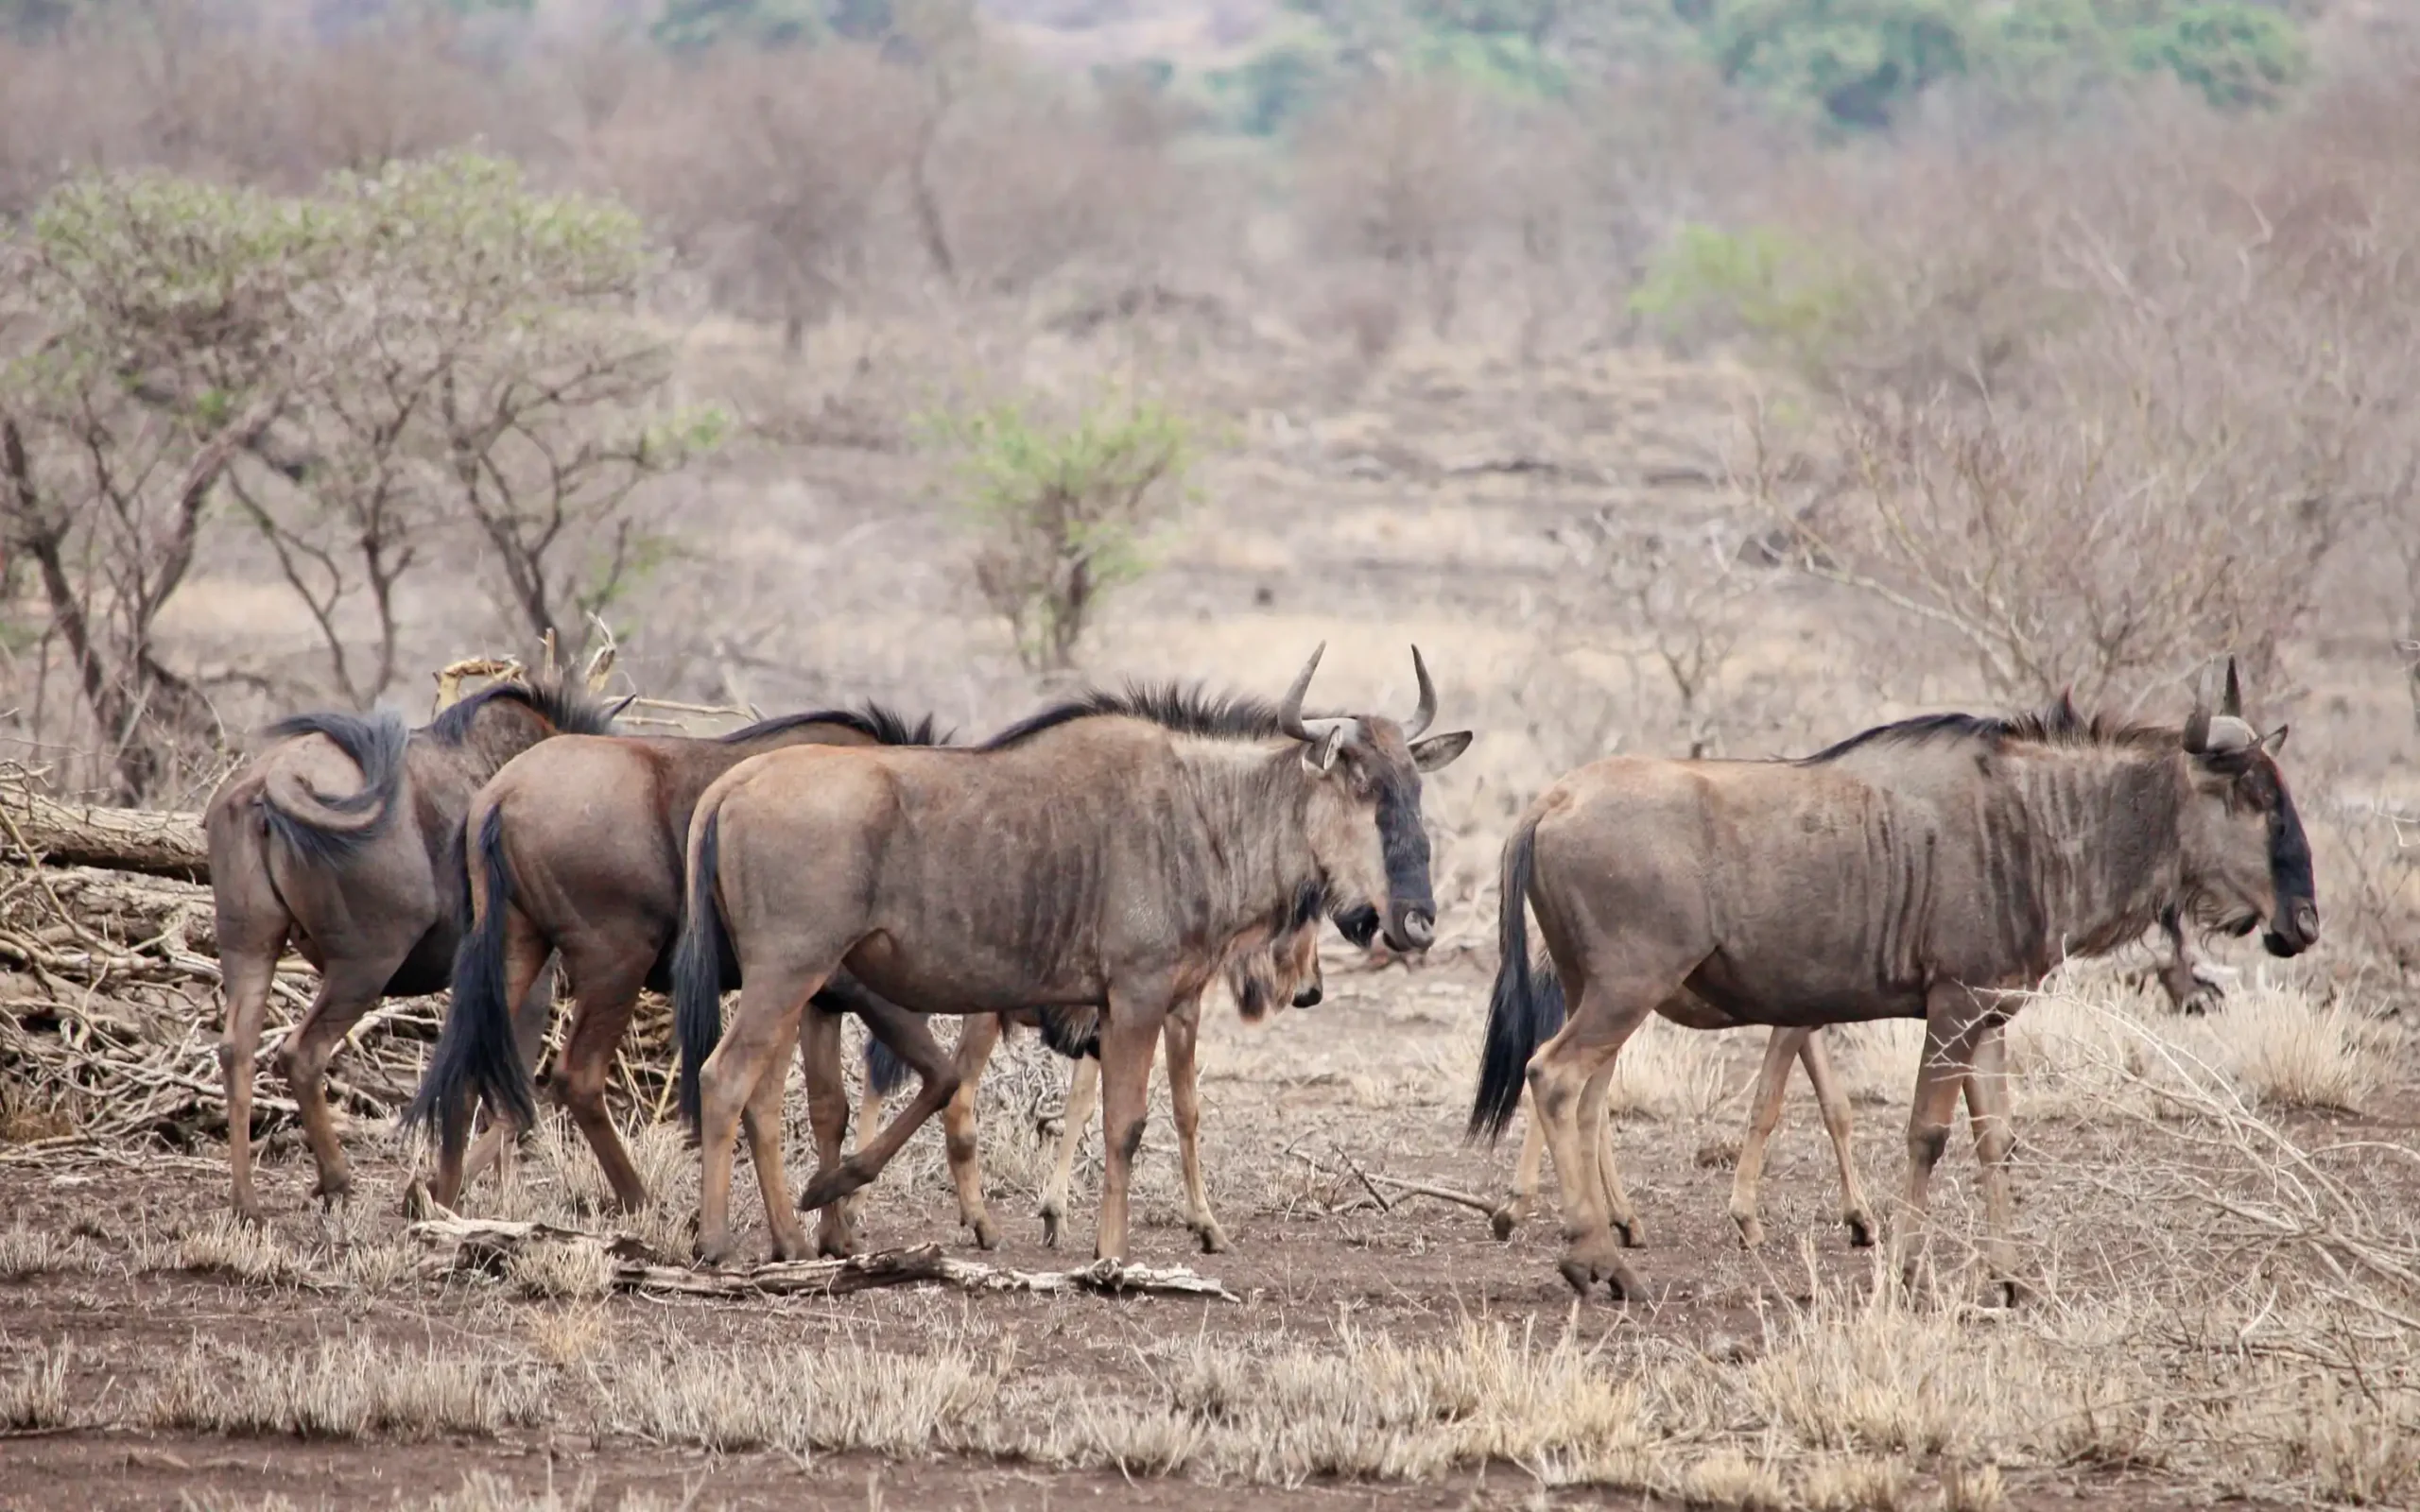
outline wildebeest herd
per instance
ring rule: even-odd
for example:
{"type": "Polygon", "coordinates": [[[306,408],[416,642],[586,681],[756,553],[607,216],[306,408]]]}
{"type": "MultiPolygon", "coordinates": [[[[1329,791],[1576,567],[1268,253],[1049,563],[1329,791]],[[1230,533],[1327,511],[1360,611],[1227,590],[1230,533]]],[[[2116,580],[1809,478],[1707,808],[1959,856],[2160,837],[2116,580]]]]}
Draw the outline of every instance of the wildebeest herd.
{"type": "MultiPolygon", "coordinates": [[[[861,1190],[936,1111],[963,1222],[986,1249],[999,1237],[982,1198],[974,1096],[1003,1029],[1028,1026],[1076,1065],[1059,1159],[1042,1201],[1046,1238],[1059,1241],[1074,1143],[1098,1094],[1105,1156],[1095,1255],[1121,1259],[1155,1046],[1165,1046],[1191,1228],[1206,1250],[1226,1245],[1201,1179],[1194,1047],[1203,992],[1222,981],[1245,1016],[1318,1003],[1322,919],[1359,945],[1422,953],[1438,937],[1421,781],[1466,750],[1471,733],[1430,734],[1438,695],[1417,649],[1411,717],[1305,710],[1318,650],[1276,704],[1163,685],[1081,695],[969,745],[874,706],[771,718],[715,739],[617,734],[612,709],[550,677],[496,682],[412,730],[391,713],[290,718],[215,795],[206,817],[229,1011],[223,1047],[235,1209],[259,1216],[248,1139],[254,1062],[274,963],[289,945],[320,971],[319,993],[280,1054],[326,1199],[351,1186],[322,1076],[344,1035],[382,995],[453,990],[439,1042],[406,1122],[435,1133],[430,1197],[447,1206],[537,1113],[534,1084],[561,969],[574,1009],[548,1080],[626,1210],[650,1199],[605,1107],[608,1074],[645,987],[674,998],[680,1096],[702,1161],[699,1257],[721,1264],[739,1253],[729,1212],[735,1140],[745,1132],[779,1259],[810,1252],[799,1211],[821,1211],[815,1251],[851,1253],[861,1190]],[[818,1165],[793,1204],[783,1170],[783,1091],[797,1044],[818,1165]],[[869,1030],[865,1097],[853,1154],[840,1032],[851,1014],[869,1030]],[[964,1016],[954,1054],[930,1035],[932,1014],[964,1016]],[[882,1106],[912,1072],[915,1096],[886,1125],[882,1106]]],[[[1935,715],[1876,727],[1799,761],[1603,759],[1564,776],[1521,814],[1501,857],[1500,946],[1470,1132],[1498,1135],[1529,1092],[1532,1114],[1498,1237],[1526,1215],[1551,1150],[1573,1288],[1641,1295],[1622,1249],[1644,1242],[1612,1147],[1606,1092],[1624,1041],[1651,1013],[1692,1028],[1771,1028],[1731,1204],[1743,1241],[1757,1244],[1756,1187],[1792,1064],[1804,1063],[1838,1154],[1851,1240],[1871,1245],[1881,1228],[1857,1179],[1824,1026],[1895,1017],[1924,1020],[1899,1234],[1912,1228],[1962,1094],[1983,1168],[1988,1267],[2014,1299],[2004,1024],[2062,959],[2110,953],[2157,927],[2170,949],[2159,979],[2180,1008],[2212,1005],[2189,936],[2257,929],[2277,956],[2308,949],[2320,928],[2310,852],[2276,759],[2287,732],[2248,724],[2233,662],[2180,729],[2085,718],[2067,700],[2013,718],[1935,715]]]]}

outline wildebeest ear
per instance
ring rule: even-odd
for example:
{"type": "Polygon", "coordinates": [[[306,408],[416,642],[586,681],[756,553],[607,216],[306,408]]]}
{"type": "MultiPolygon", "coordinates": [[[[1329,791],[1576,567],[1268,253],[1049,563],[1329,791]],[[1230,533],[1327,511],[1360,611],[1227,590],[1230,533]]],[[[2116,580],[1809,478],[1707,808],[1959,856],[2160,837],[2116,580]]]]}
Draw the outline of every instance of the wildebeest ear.
{"type": "Polygon", "coordinates": [[[1466,750],[1474,737],[1472,731],[1456,731],[1420,741],[1410,747],[1415,766],[1423,772],[1433,772],[1450,764],[1466,750]]]}
{"type": "Polygon", "coordinates": [[[1304,760],[1307,765],[1322,773],[1329,771],[1333,766],[1347,732],[1347,727],[1340,722],[1326,730],[1305,753],[1304,760]]]}
{"type": "Polygon", "coordinates": [[[2283,723],[2259,739],[2258,745],[2263,751],[2273,757],[2283,747],[2287,739],[2290,727],[2283,723]]]}

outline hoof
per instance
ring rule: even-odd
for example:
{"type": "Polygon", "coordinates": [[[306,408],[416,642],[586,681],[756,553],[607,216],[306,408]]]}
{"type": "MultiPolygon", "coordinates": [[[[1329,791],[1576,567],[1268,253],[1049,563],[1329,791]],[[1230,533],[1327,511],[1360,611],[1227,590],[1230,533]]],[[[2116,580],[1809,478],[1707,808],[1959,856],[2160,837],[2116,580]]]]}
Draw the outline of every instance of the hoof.
{"type": "Polygon", "coordinates": [[[1743,1249],[1754,1250],[1760,1248],[1764,1245],[1765,1234],[1759,1219],[1753,1215],[1743,1215],[1734,1214],[1734,1219],[1743,1249]]]}
{"type": "Polygon", "coordinates": [[[1043,1227],[1043,1239],[1046,1246],[1054,1249],[1060,1246],[1063,1216],[1056,1209],[1046,1207],[1039,1214],[1043,1227]]]}
{"type": "Polygon", "coordinates": [[[1645,1236],[1643,1223],[1634,1215],[1629,1220],[1613,1220],[1612,1227],[1617,1235],[1623,1247],[1637,1248],[1645,1246],[1645,1236]]]}
{"type": "Polygon", "coordinates": [[[348,1170],[338,1169],[322,1173],[314,1188],[312,1194],[332,1206],[351,1195],[354,1182],[348,1170]]]}
{"type": "Polygon", "coordinates": [[[2012,1278],[2002,1278],[1991,1281],[1987,1294],[1992,1307],[2007,1310],[2015,1309],[2031,1299],[2031,1292],[2023,1283],[2012,1278]]]}
{"type": "Polygon", "coordinates": [[[1190,1225],[1200,1244],[1202,1251],[1207,1254],[1224,1253],[1229,1247],[1229,1240],[1218,1224],[1213,1220],[1190,1225]]]}
{"type": "Polygon", "coordinates": [[[2185,998],[2180,1006],[2181,1012],[2188,1016],[2203,1016],[2221,1009],[2224,996],[2215,988],[2204,986],[2185,998]]]}
{"type": "Polygon", "coordinates": [[[1849,1230],[1850,1243],[1856,1247],[1873,1247],[1877,1242],[1877,1230],[1871,1216],[1861,1211],[1853,1211],[1843,1215],[1842,1221],[1849,1230]]]}
{"type": "Polygon", "coordinates": [[[232,1204],[233,1214],[239,1225],[251,1228],[265,1228],[268,1224],[266,1210],[255,1196],[247,1194],[236,1197],[232,1204]]]}
{"type": "Polygon", "coordinates": [[[1622,1258],[1617,1249],[1600,1241],[1580,1244],[1560,1263],[1561,1273],[1576,1293],[1583,1297],[1600,1280],[1606,1285],[1614,1300],[1625,1301],[1645,1296],[1642,1281],[1622,1258]]]}
{"type": "Polygon", "coordinates": [[[998,1226],[986,1214],[977,1218],[971,1225],[975,1244],[978,1250],[987,1252],[997,1248],[1002,1238],[998,1226]]]}
{"type": "Polygon", "coordinates": [[[429,1189],[422,1179],[415,1177],[405,1187],[402,1202],[402,1213],[406,1222],[418,1222],[433,1216],[435,1203],[429,1189]]]}
{"type": "Polygon", "coordinates": [[[734,1242],[727,1236],[717,1240],[710,1241],[701,1236],[696,1244],[695,1254],[700,1266],[709,1269],[729,1269],[735,1257],[736,1247],[734,1242]]]}
{"type": "Polygon", "coordinates": [[[1496,1208],[1490,1215],[1490,1225],[1495,1237],[1500,1242],[1509,1242],[1522,1217],[1512,1203],[1496,1208]]]}
{"type": "Polygon", "coordinates": [[[850,1258],[858,1253],[860,1248],[859,1239],[855,1225],[820,1225],[815,1249],[818,1256],[823,1258],[850,1258]]]}

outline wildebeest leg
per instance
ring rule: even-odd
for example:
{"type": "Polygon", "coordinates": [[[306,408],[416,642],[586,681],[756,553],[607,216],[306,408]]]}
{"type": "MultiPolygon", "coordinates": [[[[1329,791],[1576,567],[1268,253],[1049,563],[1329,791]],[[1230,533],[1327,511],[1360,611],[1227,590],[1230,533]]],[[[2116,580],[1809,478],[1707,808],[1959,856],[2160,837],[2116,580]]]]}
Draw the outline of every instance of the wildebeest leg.
{"type": "Polygon", "coordinates": [[[1982,1015],[1970,990],[1952,983],[1936,988],[1928,1000],[1926,1036],[1910,1118],[1908,1137],[1909,1163],[1903,1212],[1894,1239],[1894,1267],[1904,1282],[1912,1283],[1917,1237],[1928,1210],[1928,1180],[1947,1144],[1958,1102],[1972,1062],[1973,1052],[1982,1015]]]}
{"type": "Polygon", "coordinates": [[[1200,999],[1180,1005],[1167,1016],[1163,1030],[1172,1112],[1178,1137],[1181,1164],[1187,1198],[1187,1223],[1207,1254],[1225,1251],[1229,1242],[1211,1209],[1202,1174],[1199,1147],[1200,1108],[1196,1058],[1200,999]]]}
{"type": "Polygon", "coordinates": [[[251,1118],[256,1053],[278,958],[283,950],[287,927],[281,910],[272,929],[247,930],[244,936],[232,940],[227,933],[220,934],[227,1017],[219,1052],[225,1081],[233,1209],[244,1221],[258,1223],[264,1216],[255,1192],[251,1147],[251,1118]]]}
{"type": "Polygon", "coordinates": [[[1612,1122],[1609,1108],[1610,1084],[1614,1074],[1614,1063],[1610,1058],[1591,1078],[1583,1091],[1581,1115],[1583,1147],[1592,1152],[1593,1179],[1611,1227],[1618,1233],[1624,1247],[1638,1247],[1644,1244],[1643,1227],[1620,1177],[1611,1137],[1612,1122]]]}
{"type": "Polygon", "coordinates": [[[1100,1029],[1099,1053],[1103,1109],[1104,1172],[1095,1259],[1124,1259],[1127,1251],[1129,1194],[1132,1164],[1143,1140],[1149,1083],[1154,1051],[1167,1012],[1168,995],[1165,988],[1122,992],[1113,988],[1110,1005],[1100,1029]]]}
{"type": "MultiPolygon", "coordinates": [[[[843,1163],[842,1148],[850,1114],[843,1074],[842,1036],[845,1015],[812,1005],[806,1008],[798,1032],[799,1055],[807,1099],[809,1123],[817,1156],[817,1178],[834,1172],[843,1163]]],[[[857,1246],[854,1211],[839,1201],[823,1206],[815,1247],[820,1255],[838,1257],[856,1254],[857,1246]]],[[[777,1199],[788,1217],[788,1194],[767,1185],[763,1195],[769,1213],[777,1199]]],[[[773,1160],[779,1160],[778,1094],[773,1100],[773,1160]]],[[[758,1099],[751,1099],[751,1113],[754,1116],[758,1099]]],[[[802,1194],[802,1204],[817,1207],[806,1200],[811,1194],[802,1194]]],[[[760,1157],[758,1169],[761,1183],[765,1169],[760,1157]]],[[[803,1228],[800,1254],[804,1254],[803,1228]]],[[[776,1223],[777,1242],[782,1226],[776,1223]]]]}
{"type": "Polygon", "coordinates": [[[347,957],[328,962],[313,1004],[278,1053],[279,1069],[288,1082],[320,1176],[313,1194],[332,1201],[348,1194],[352,1185],[348,1165],[326,1097],[323,1073],[347,1032],[378,1002],[385,985],[402,963],[402,951],[389,957],[347,957]]]}
{"type": "Polygon", "coordinates": [[[1839,1085],[1829,1059],[1827,1045],[1830,1036],[1819,1029],[1806,1036],[1799,1054],[1816,1095],[1840,1168],[1842,1193],[1842,1221],[1849,1229],[1852,1246],[1863,1247],[1874,1245],[1878,1232],[1870,1204],[1858,1177],[1853,1151],[1851,1115],[1848,1102],[1839,1085]]]}
{"type": "Polygon", "coordinates": [[[1063,1129],[1053,1172],[1043,1193],[1039,1214],[1043,1222],[1046,1246],[1055,1248],[1059,1243],[1063,1221],[1068,1206],[1074,1159],[1084,1128],[1089,1125],[1098,1105],[1099,1067],[1097,1060],[1087,1056],[1073,1062],[1062,1117],[1063,1129]]]}
{"type": "MultiPolygon", "coordinates": [[[[744,1109],[758,1097],[760,1084],[769,1077],[772,1107],[778,1111],[786,1051],[801,1034],[800,1017],[828,971],[743,961],[744,983],[736,1008],[717,1044],[700,1069],[699,1129],[701,1182],[698,1254],[706,1264],[725,1264],[737,1250],[728,1221],[735,1143],[744,1109]]],[[[803,1247],[804,1234],[784,1194],[772,1222],[790,1225],[803,1247]]],[[[777,1118],[770,1145],[778,1182],[779,1141],[777,1118]]],[[[760,1186],[769,1173],[760,1166],[760,1186]]],[[[838,960],[838,947],[827,959],[838,960]]]]}
{"type": "Polygon", "coordinates": [[[981,1077],[1002,1032],[1002,1022],[996,1014],[967,1015],[962,1021],[954,1064],[956,1080],[944,1110],[944,1150],[962,1224],[973,1232],[978,1249],[990,1251],[999,1244],[1000,1230],[987,1211],[979,1160],[978,1104],[981,1077]]]}
{"type": "Polygon", "coordinates": [[[2217,983],[2204,980],[2196,970],[2180,911],[2172,906],[2162,913],[2159,925],[2170,947],[2169,959],[2159,968],[2158,977],[2164,989],[2179,1011],[2188,1015],[2203,1015],[2222,1005],[2223,992],[2217,983]]]}
{"type": "MultiPolygon", "coordinates": [[[[1566,1024],[1530,1059],[1528,1074],[1533,1113],[1539,1120],[1553,1159],[1563,1213],[1567,1253],[1560,1267],[1568,1281],[1583,1294],[1601,1279],[1622,1298],[1641,1295],[1641,1283],[1622,1256],[1610,1226],[1591,1148],[1582,1142],[1581,1100],[1600,1071],[1610,1069],[1627,1039],[1677,983],[1670,979],[1620,981],[1591,975],[1580,987],[1566,1024]]],[[[1557,961],[1567,992],[1581,974],[1557,961]]]]}
{"type": "Polygon", "coordinates": [[[2014,1306],[2022,1297],[2015,1272],[2012,1236],[2013,1206],[2007,1165],[2014,1143],[2007,1075],[2004,1026],[1996,1019],[1979,1028],[1974,1043],[1971,1067],[1965,1078],[1965,1093],[1981,1172],[1987,1230],[1984,1249],[1990,1275],[2006,1304],[2014,1306]]]}
{"type": "Polygon", "coordinates": [[[1811,1033],[1808,1029],[1777,1027],[1771,1034],[1757,1081],[1750,1125],[1737,1158],[1730,1200],[1730,1212],[1745,1247],[1757,1248],[1765,1239],[1758,1214],[1758,1192],[1768,1143],[1783,1110],[1789,1074],[1811,1033]]]}
{"type": "Polygon", "coordinates": [[[855,1246],[856,1207],[844,1199],[873,1182],[901,1147],[955,1095],[959,1084],[957,1067],[929,1033],[927,1017],[900,1007],[870,993],[857,993],[849,998],[870,1030],[918,1074],[917,1096],[872,1140],[864,1142],[855,1154],[838,1158],[838,1135],[844,1133],[848,1116],[841,1078],[838,1033],[829,1040],[829,1071],[810,1082],[810,1096],[828,1095],[839,1113],[831,1154],[821,1152],[822,1127],[818,1121],[819,1153],[828,1162],[821,1166],[801,1194],[800,1208],[824,1211],[821,1243],[836,1241],[855,1246]]]}
{"type": "Polygon", "coordinates": [[[1535,1103],[1531,1098],[1522,1146],[1516,1160],[1514,1175],[1508,1199],[1491,1214],[1492,1228],[1498,1241],[1509,1241],[1517,1225],[1529,1216],[1533,1208],[1545,1150],[1544,1125],[1537,1113],[1535,1103]]]}
{"type": "Polygon", "coordinates": [[[576,1001],[552,1091],[557,1101],[567,1110],[588,1143],[621,1211],[633,1213],[648,1205],[648,1193],[611,1118],[605,1098],[614,1057],[626,1033],[650,962],[649,954],[634,952],[616,957],[584,958],[569,971],[576,1001]]]}

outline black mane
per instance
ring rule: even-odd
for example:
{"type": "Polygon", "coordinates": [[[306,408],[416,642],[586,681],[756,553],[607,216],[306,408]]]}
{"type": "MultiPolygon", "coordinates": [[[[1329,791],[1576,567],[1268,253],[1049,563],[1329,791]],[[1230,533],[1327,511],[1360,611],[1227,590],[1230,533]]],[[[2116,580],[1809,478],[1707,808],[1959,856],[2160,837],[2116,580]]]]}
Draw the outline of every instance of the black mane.
{"type": "Polygon", "coordinates": [[[1875,727],[1802,759],[1794,765],[1817,766],[1876,744],[1920,745],[1937,740],[1970,740],[1996,748],[2014,744],[2075,747],[2091,746],[2156,748],[2174,745],[2181,736],[2178,730],[2152,725],[2123,723],[2100,714],[2083,716],[2065,695],[2040,710],[1996,717],[1959,713],[1927,714],[1875,727]]]}
{"type": "Polygon", "coordinates": [[[1214,738],[1260,739],[1283,734],[1275,706],[1251,696],[1208,695],[1200,685],[1167,683],[1131,683],[1119,691],[1092,690],[1026,718],[993,736],[980,748],[991,751],[1013,746],[1065,724],[1092,717],[1119,716],[1142,719],[1176,732],[1214,738]]]}
{"type": "Polygon", "coordinates": [[[911,725],[903,715],[870,700],[857,710],[835,709],[786,714],[763,720],[716,737],[720,743],[735,744],[817,723],[835,725],[847,729],[886,747],[930,747],[949,744],[951,733],[937,731],[932,714],[911,725]]]}
{"type": "Polygon", "coordinates": [[[532,682],[500,681],[490,684],[442,711],[420,732],[447,746],[459,746],[469,735],[479,712],[496,701],[517,701],[548,722],[558,733],[597,735],[614,734],[613,712],[581,690],[558,680],[541,679],[532,682]]]}

